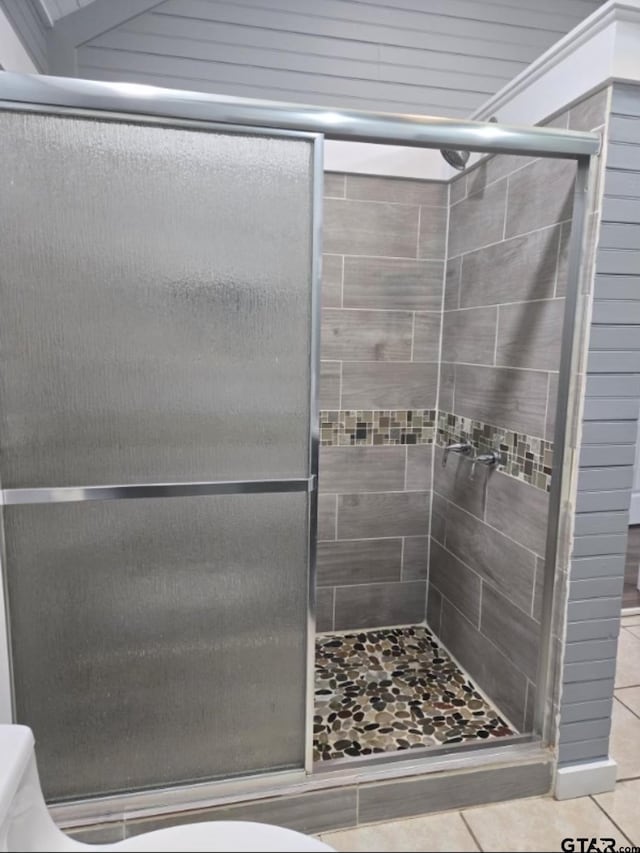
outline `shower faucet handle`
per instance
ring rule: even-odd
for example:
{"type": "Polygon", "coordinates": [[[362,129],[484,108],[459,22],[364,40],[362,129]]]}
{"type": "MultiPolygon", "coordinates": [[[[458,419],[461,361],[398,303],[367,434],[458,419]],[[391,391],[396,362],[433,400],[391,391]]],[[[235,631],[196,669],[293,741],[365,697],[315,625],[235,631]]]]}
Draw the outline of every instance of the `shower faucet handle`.
{"type": "Polygon", "coordinates": [[[490,468],[499,464],[502,459],[502,455],[499,451],[493,450],[478,455],[473,459],[470,474],[470,479],[474,479],[475,475],[476,467],[478,463],[490,468]]]}
{"type": "Polygon", "coordinates": [[[471,442],[463,442],[450,444],[445,447],[442,462],[442,466],[445,467],[447,463],[449,453],[452,452],[463,454],[469,454],[473,449],[471,442]]]}

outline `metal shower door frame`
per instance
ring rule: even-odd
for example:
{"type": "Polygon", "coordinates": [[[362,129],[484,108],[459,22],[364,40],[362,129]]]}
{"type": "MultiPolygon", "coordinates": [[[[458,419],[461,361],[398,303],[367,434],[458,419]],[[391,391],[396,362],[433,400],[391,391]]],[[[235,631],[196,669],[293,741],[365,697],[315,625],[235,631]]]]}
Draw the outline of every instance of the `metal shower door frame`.
{"type": "MultiPolygon", "coordinates": [[[[597,134],[544,127],[520,127],[436,117],[363,112],[213,95],[132,84],[25,75],[6,72],[0,76],[0,109],[74,115],[189,128],[193,127],[311,138],[314,142],[313,249],[309,471],[309,599],[307,627],[307,669],[310,677],[314,666],[317,487],[319,439],[318,406],[322,198],[322,146],[323,138],[430,148],[448,147],[485,153],[521,154],[577,160],[578,168],[569,250],[565,312],[562,341],[555,440],[554,466],[561,475],[552,480],[547,538],[541,651],[534,736],[481,751],[487,760],[512,762],[548,744],[553,731],[548,699],[555,682],[552,639],[554,579],[557,555],[565,548],[571,521],[570,497],[575,409],[567,399],[576,397],[577,325],[576,307],[579,303],[583,241],[588,210],[585,201],[586,178],[591,157],[599,153],[600,139],[597,134]]],[[[313,678],[307,677],[307,734],[305,770],[298,770],[162,790],[130,795],[133,809],[158,807],[193,808],[193,802],[279,794],[288,787],[298,792],[360,781],[390,779],[454,767],[471,768],[478,765],[478,752],[436,749],[419,760],[368,763],[368,768],[340,769],[311,778],[312,752],[313,678]]],[[[95,799],[57,808],[62,822],[70,809],[76,818],[97,816],[95,799]]],[[[2,592],[0,588],[0,722],[4,711],[3,680],[8,684],[9,674],[3,672],[2,592]]],[[[115,798],[101,798],[106,815],[115,798]]],[[[190,488],[206,488],[208,484],[190,484],[190,488]]],[[[169,484],[159,484],[155,488],[174,488],[169,484]]]]}
{"type": "Polygon", "coordinates": [[[168,483],[122,484],[70,487],[0,488],[0,723],[11,723],[16,719],[5,545],[3,510],[4,506],[197,496],[250,494],[307,493],[307,605],[305,639],[305,659],[306,681],[303,698],[305,707],[304,758],[303,768],[286,771],[269,771],[244,779],[272,777],[290,782],[302,778],[313,769],[313,710],[314,706],[316,553],[318,496],[319,424],[320,323],[322,257],[323,135],[319,133],[209,121],[151,117],[143,113],[105,111],[76,103],[71,97],[68,105],[0,100],[0,110],[131,123],[161,127],[305,140],[312,145],[311,224],[311,269],[310,310],[308,476],[276,479],[191,481],[168,483]]]}

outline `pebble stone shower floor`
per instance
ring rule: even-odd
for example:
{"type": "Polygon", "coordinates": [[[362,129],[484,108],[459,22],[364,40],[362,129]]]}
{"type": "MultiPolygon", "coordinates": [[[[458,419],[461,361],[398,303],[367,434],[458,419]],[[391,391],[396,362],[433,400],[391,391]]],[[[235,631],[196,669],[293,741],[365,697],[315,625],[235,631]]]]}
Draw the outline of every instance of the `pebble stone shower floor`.
{"type": "Polygon", "coordinates": [[[516,733],[499,714],[478,692],[468,677],[454,662],[426,626],[379,629],[342,634],[323,634],[316,637],[315,713],[314,718],[314,760],[327,760],[443,745],[508,736],[516,733]]]}

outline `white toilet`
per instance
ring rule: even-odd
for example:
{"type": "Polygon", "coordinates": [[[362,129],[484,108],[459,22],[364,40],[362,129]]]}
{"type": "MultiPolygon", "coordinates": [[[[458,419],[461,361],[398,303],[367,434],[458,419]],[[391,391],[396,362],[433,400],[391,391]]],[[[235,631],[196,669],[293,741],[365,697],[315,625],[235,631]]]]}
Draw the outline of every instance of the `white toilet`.
{"type": "Polygon", "coordinates": [[[101,845],[90,845],[73,840],[58,829],[49,814],[41,789],[35,758],[33,734],[28,727],[16,725],[0,725],[0,851],[80,851],[84,850],[125,851],[224,851],[317,851],[330,851],[334,849],[301,833],[270,825],[248,822],[212,821],[163,829],[143,834],[117,843],[101,845]]]}

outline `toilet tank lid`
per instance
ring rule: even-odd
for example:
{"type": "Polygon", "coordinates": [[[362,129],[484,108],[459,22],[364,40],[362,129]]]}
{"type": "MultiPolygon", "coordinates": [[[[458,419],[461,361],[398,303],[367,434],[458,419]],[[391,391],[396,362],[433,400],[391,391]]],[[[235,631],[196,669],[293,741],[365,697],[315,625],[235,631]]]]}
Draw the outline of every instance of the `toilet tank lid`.
{"type": "Polygon", "coordinates": [[[16,725],[0,725],[0,827],[4,821],[10,805],[14,798],[30,759],[33,755],[34,739],[31,729],[26,726],[16,725]]]}

